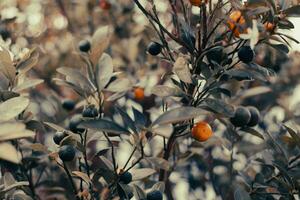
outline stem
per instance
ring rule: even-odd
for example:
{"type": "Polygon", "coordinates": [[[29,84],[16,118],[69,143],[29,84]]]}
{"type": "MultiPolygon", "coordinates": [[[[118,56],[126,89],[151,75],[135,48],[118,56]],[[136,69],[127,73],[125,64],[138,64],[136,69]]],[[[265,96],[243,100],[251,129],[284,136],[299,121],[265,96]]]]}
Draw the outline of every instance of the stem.
{"type": "Polygon", "coordinates": [[[77,190],[73,179],[72,178],[72,177],[64,161],[63,163],[63,167],[66,173],[71,184],[72,188],[77,200],[80,200],[77,194],[77,190]]]}

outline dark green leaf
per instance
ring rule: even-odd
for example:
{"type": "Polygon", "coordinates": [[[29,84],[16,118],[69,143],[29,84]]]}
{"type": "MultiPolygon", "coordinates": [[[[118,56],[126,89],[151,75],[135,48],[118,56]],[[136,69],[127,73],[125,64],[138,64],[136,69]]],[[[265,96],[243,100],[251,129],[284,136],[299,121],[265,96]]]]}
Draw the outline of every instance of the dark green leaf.
{"type": "Polygon", "coordinates": [[[234,108],[233,106],[228,104],[222,100],[218,99],[215,99],[209,98],[205,100],[205,104],[211,109],[217,113],[221,114],[227,117],[232,117],[234,114],[234,108]]]}
{"type": "Polygon", "coordinates": [[[283,10],[283,13],[290,17],[291,16],[295,17],[299,17],[300,15],[300,5],[296,5],[296,6],[291,7],[285,10],[283,10]]]}
{"type": "Polygon", "coordinates": [[[249,133],[254,136],[261,138],[263,141],[264,139],[263,135],[254,129],[249,127],[244,127],[239,130],[249,133]]]}
{"type": "Polygon", "coordinates": [[[129,134],[129,131],[123,127],[116,123],[115,122],[104,119],[92,119],[90,120],[86,120],[80,123],[79,128],[87,128],[96,130],[101,131],[110,132],[108,133],[123,134],[129,134]]]}
{"type": "Polygon", "coordinates": [[[128,126],[132,131],[137,134],[137,132],[138,134],[137,129],[134,122],[127,113],[122,110],[121,108],[117,107],[115,107],[116,111],[120,114],[124,123],[124,125],[128,126]]]}
{"type": "Polygon", "coordinates": [[[296,133],[298,132],[296,132],[292,129],[285,125],[283,125],[287,130],[288,132],[294,140],[298,147],[300,148],[300,136],[296,133]]]}
{"type": "Polygon", "coordinates": [[[146,125],[147,121],[146,117],[139,111],[135,108],[133,107],[132,109],[133,111],[135,123],[140,124],[138,125],[144,126],[146,125]]]}

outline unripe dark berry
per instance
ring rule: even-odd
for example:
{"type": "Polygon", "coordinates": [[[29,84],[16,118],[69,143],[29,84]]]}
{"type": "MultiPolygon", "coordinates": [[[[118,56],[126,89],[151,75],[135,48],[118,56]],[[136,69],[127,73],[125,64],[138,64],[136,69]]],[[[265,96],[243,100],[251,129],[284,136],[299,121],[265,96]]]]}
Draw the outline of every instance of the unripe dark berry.
{"type": "Polygon", "coordinates": [[[65,110],[69,111],[72,111],[75,107],[75,102],[72,100],[65,100],[62,102],[62,106],[65,110]]]}
{"type": "Polygon", "coordinates": [[[73,146],[69,145],[63,145],[59,150],[58,154],[59,154],[60,159],[63,161],[72,161],[74,159],[75,155],[75,148],[73,146]]]}
{"type": "Polygon", "coordinates": [[[260,114],[257,108],[252,106],[250,106],[249,108],[248,106],[249,113],[250,111],[251,116],[250,120],[247,125],[250,126],[255,126],[259,123],[260,119],[260,114]]]}
{"type": "Polygon", "coordinates": [[[55,144],[59,145],[60,143],[67,135],[65,132],[62,131],[58,131],[54,134],[53,138],[53,142],[54,140],[55,144]]]}
{"type": "Polygon", "coordinates": [[[161,53],[162,47],[159,43],[155,42],[151,42],[148,46],[148,49],[147,47],[149,54],[150,54],[154,56],[155,56],[161,53]]]}
{"type": "Polygon", "coordinates": [[[4,41],[8,39],[10,36],[11,35],[9,31],[4,27],[0,27],[0,34],[2,38],[4,41]]]}
{"type": "Polygon", "coordinates": [[[148,200],[162,200],[163,198],[163,197],[162,193],[158,190],[153,190],[155,191],[150,191],[152,192],[147,193],[146,198],[148,200]]]}
{"type": "Polygon", "coordinates": [[[247,108],[240,106],[241,107],[237,107],[235,111],[234,117],[230,118],[231,123],[235,126],[237,127],[241,127],[245,126],[249,123],[251,116],[250,112],[247,108]]]}
{"type": "Polygon", "coordinates": [[[87,40],[81,40],[78,45],[80,51],[84,52],[88,52],[90,50],[91,46],[90,42],[87,40]]]}
{"type": "Polygon", "coordinates": [[[95,107],[94,104],[93,106],[89,106],[83,110],[82,115],[83,117],[94,118],[98,116],[98,111],[95,107]]]}
{"type": "Polygon", "coordinates": [[[132,176],[130,172],[125,172],[121,174],[120,177],[120,181],[125,184],[129,184],[132,180],[132,176]]]}
{"type": "Polygon", "coordinates": [[[240,48],[238,52],[238,56],[241,61],[245,63],[248,63],[252,61],[254,57],[254,53],[250,46],[244,46],[240,48]]]}
{"type": "Polygon", "coordinates": [[[77,114],[79,115],[74,115],[70,120],[69,124],[69,128],[72,132],[76,133],[80,133],[84,132],[85,129],[81,128],[78,128],[78,126],[83,120],[81,116],[82,115],[77,114]]]}

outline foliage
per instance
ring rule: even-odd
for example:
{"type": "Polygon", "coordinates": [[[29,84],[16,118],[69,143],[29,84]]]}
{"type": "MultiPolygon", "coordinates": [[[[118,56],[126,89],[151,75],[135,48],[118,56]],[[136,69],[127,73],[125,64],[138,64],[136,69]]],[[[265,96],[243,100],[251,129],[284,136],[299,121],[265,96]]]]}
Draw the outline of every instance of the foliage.
{"type": "Polygon", "coordinates": [[[165,1],[111,0],[57,1],[4,1],[0,3],[0,34],[2,37],[0,59],[0,199],[122,199],[161,199],[162,193],[166,199],[207,199],[210,194],[214,198],[239,200],[258,199],[299,199],[299,171],[300,145],[298,104],[291,105],[290,98],[299,82],[299,52],[291,52],[290,42],[299,43],[297,39],[283,33],[283,29],[294,29],[289,17],[300,17],[300,5],[291,1],[257,0],[202,1],[174,0],[165,1]],[[188,197],[178,197],[176,189],[181,182],[188,182],[188,197]],[[31,13],[34,8],[40,8],[35,13],[31,13]]]}

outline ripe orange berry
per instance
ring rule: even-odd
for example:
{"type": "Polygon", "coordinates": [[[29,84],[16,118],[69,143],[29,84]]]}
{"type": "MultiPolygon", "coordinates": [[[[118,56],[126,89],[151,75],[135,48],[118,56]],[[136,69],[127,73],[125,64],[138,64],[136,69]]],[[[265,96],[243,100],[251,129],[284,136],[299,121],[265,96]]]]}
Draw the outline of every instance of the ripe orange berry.
{"type": "Polygon", "coordinates": [[[266,31],[270,32],[274,31],[275,27],[275,25],[271,22],[266,22],[265,24],[264,22],[264,27],[266,30],[266,31]]]}
{"type": "Polygon", "coordinates": [[[134,91],[134,95],[135,99],[140,101],[144,99],[144,89],[139,87],[137,88],[135,88],[134,91]]]}
{"type": "Polygon", "coordinates": [[[229,29],[235,33],[233,34],[237,37],[239,37],[240,33],[244,33],[245,31],[243,27],[242,27],[245,23],[246,22],[244,17],[242,15],[241,11],[237,10],[238,11],[234,11],[230,14],[229,18],[230,18],[228,22],[229,29]]]}
{"type": "Polygon", "coordinates": [[[213,134],[211,126],[206,122],[205,121],[201,121],[201,122],[196,123],[192,129],[192,137],[201,142],[203,142],[209,139],[212,135],[213,134]]]}
{"type": "Polygon", "coordinates": [[[106,0],[100,0],[100,5],[99,3],[100,8],[102,8],[104,10],[109,10],[111,8],[111,4],[106,0]]]}
{"type": "MultiPolygon", "coordinates": [[[[196,6],[200,7],[199,6],[201,5],[202,1],[202,0],[189,0],[191,4],[191,5],[196,6]]],[[[205,0],[205,3],[207,3],[207,0],[205,0]]]]}

